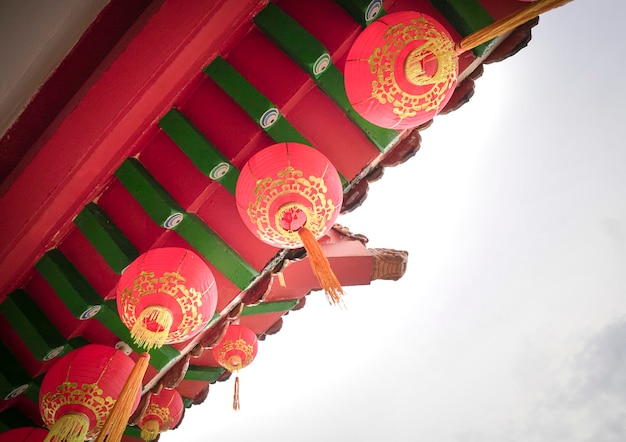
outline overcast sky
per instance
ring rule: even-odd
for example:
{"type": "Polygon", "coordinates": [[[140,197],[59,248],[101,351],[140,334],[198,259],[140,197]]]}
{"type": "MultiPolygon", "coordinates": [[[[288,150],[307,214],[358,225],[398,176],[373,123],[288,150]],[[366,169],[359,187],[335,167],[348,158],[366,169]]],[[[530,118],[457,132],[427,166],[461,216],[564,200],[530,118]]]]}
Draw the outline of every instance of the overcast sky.
{"type": "Polygon", "coordinates": [[[231,411],[233,382],[214,384],[204,405],[188,409],[182,428],[163,434],[161,441],[389,441],[472,442],[623,442],[626,438],[626,159],[623,140],[625,91],[623,76],[625,2],[614,0],[577,0],[543,16],[528,47],[506,61],[486,66],[472,100],[455,113],[436,117],[433,125],[422,133],[422,149],[402,166],[386,170],[383,179],[372,184],[365,205],[338,221],[370,239],[368,246],[410,251],[407,274],[397,282],[376,281],[369,287],[347,287],[346,311],[328,306],[321,291],[309,296],[306,308],[286,316],[282,331],[260,343],[257,359],[241,373],[241,411],[231,411]]]}

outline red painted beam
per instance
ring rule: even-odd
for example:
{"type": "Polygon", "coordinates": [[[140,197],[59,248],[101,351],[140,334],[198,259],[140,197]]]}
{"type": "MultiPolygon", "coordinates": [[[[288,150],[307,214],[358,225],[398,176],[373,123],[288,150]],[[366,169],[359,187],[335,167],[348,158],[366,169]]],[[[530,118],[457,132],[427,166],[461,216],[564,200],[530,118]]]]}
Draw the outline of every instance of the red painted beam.
{"type": "Polygon", "coordinates": [[[242,26],[268,1],[246,0],[223,2],[200,0],[167,0],[112,63],[64,120],[0,200],[0,213],[4,213],[0,238],[0,297],[22,284],[29,270],[46,249],[52,247],[62,239],[64,225],[78,213],[85,203],[94,198],[107,183],[112,173],[142,138],[152,135],[148,130],[175,103],[180,91],[201,73],[201,69],[242,26]]]}

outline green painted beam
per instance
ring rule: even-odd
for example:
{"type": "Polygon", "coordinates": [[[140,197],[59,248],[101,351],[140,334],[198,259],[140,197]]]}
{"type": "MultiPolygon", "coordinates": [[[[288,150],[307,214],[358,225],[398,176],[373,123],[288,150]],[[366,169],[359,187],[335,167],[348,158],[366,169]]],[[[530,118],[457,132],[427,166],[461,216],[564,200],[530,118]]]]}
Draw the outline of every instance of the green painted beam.
{"type": "Polygon", "coordinates": [[[236,286],[242,290],[248,287],[251,282],[257,277],[259,273],[214,232],[195,214],[188,214],[177,227],[176,231],[203,256],[210,262],[236,286]]]}
{"type": "Polygon", "coordinates": [[[399,138],[399,133],[394,130],[378,127],[368,122],[355,112],[349,102],[346,95],[343,75],[332,63],[330,56],[314,73],[310,65],[315,53],[320,60],[329,53],[319,41],[276,5],[270,2],[254,19],[257,26],[280,48],[284,51],[312,77],[320,89],[337,105],[343,110],[354,124],[361,129],[368,138],[380,152],[386,152],[394,145],[399,138]]]}
{"type": "Polygon", "coordinates": [[[0,306],[0,312],[25,344],[35,358],[40,361],[48,361],[60,355],[65,352],[68,342],[58,331],[50,321],[47,316],[24,290],[16,290],[8,295],[4,302],[0,306]]]}
{"type": "Polygon", "coordinates": [[[142,440],[141,439],[141,429],[137,426],[129,426],[131,425],[125,427],[127,428],[125,429],[123,435],[142,440]]]}
{"type": "Polygon", "coordinates": [[[97,312],[104,299],[97,292],[87,280],[62,253],[57,249],[52,249],[44,254],[34,267],[49,284],[57,295],[67,307],[74,317],[83,320],[93,317],[97,312]]]}
{"type": "Polygon", "coordinates": [[[186,116],[176,109],[171,109],[159,120],[159,125],[164,131],[179,147],[196,166],[204,174],[211,179],[220,183],[233,194],[235,193],[236,184],[239,172],[230,162],[193,124],[186,116]]]}
{"type": "Polygon", "coordinates": [[[41,386],[45,373],[43,373],[35,378],[30,382],[29,387],[24,394],[28,398],[35,403],[39,403],[39,395],[41,386]]]}
{"type": "Polygon", "coordinates": [[[218,56],[209,65],[204,68],[204,72],[221,87],[256,123],[277,142],[292,141],[311,146],[310,142],[295,129],[284,117],[275,105],[222,57],[218,56]]]}
{"type": "Polygon", "coordinates": [[[212,367],[204,366],[190,365],[188,368],[184,377],[185,380],[206,381],[211,383],[216,382],[219,377],[224,373],[225,369],[221,367],[212,367]]]}
{"type": "Polygon", "coordinates": [[[183,404],[186,409],[190,408],[193,404],[194,399],[192,398],[182,397],[183,401],[183,404]]]}
{"type": "Polygon", "coordinates": [[[149,173],[137,159],[133,158],[127,158],[114,173],[118,179],[137,201],[152,220],[158,225],[167,229],[175,229],[178,224],[184,216],[184,211],[181,207],[153,177],[149,173]]]}
{"type": "Polygon", "coordinates": [[[386,14],[384,9],[382,0],[335,0],[340,5],[362,26],[367,26],[373,21],[381,17],[386,14]]]}
{"type": "Polygon", "coordinates": [[[79,214],[75,217],[74,222],[80,230],[112,269],[118,274],[121,274],[123,269],[139,256],[139,252],[135,248],[108,216],[96,203],[88,203],[79,214]]]}
{"type": "MultiPolygon", "coordinates": [[[[314,147],[280,112],[276,106],[223,58],[218,56],[203,71],[211,78],[276,142],[296,142],[314,147]]],[[[344,187],[348,185],[348,181],[344,177],[340,176],[344,187]]]]}
{"type": "Polygon", "coordinates": [[[320,42],[274,3],[270,1],[266,7],[257,14],[254,18],[255,24],[267,35],[303,69],[316,79],[332,62],[330,55],[324,45],[320,42]]]}
{"type": "MultiPolygon", "coordinates": [[[[494,22],[494,19],[482,5],[479,0],[431,0],[431,4],[440,12],[463,38],[475,32],[480,30],[494,22]]],[[[482,44],[473,49],[473,53],[479,57],[483,56],[495,43],[495,39],[482,44]]]]}
{"type": "Polygon", "coordinates": [[[266,302],[258,304],[254,306],[246,306],[242,309],[241,316],[245,316],[268,313],[273,313],[282,312],[290,310],[298,304],[299,300],[297,299],[295,300],[286,300],[282,301],[266,302]]]}
{"type": "MultiPolygon", "coordinates": [[[[106,300],[96,318],[99,322],[109,330],[122,341],[126,343],[136,352],[140,354],[146,351],[134,343],[129,330],[121,320],[117,310],[116,300],[106,300]]],[[[180,356],[180,352],[174,347],[170,345],[163,345],[163,347],[152,349],[148,352],[150,355],[150,365],[160,371],[170,364],[173,359],[180,356]]]]}
{"type": "Polygon", "coordinates": [[[4,343],[0,341],[0,400],[8,400],[18,396],[26,391],[29,387],[31,380],[26,371],[14,355],[4,343]]]}
{"type": "Polygon", "coordinates": [[[133,158],[128,158],[116,172],[116,176],[150,216],[158,224],[163,224],[167,218],[177,213],[180,217],[179,222],[171,227],[224,275],[243,291],[259,273],[202,221],[197,215],[186,213],[150,174],[139,161],[133,158]]]}

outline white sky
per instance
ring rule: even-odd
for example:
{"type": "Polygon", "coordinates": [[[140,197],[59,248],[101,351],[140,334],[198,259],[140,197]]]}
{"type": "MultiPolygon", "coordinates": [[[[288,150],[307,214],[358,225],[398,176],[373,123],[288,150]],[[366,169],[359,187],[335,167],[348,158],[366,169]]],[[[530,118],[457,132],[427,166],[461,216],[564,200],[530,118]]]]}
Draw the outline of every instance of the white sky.
{"type": "Polygon", "coordinates": [[[306,308],[286,316],[282,331],[260,343],[257,359],[240,373],[242,410],[231,411],[233,380],[213,385],[205,403],[188,409],[181,428],[162,434],[161,441],[367,441],[496,442],[609,442],[626,440],[626,271],[626,156],[621,128],[626,93],[622,81],[626,46],[622,22],[626,12],[625,2],[613,0],[577,0],[542,16],[528,47],[510,59],[486,66],[470,102],[454,113],[436,117],[433,125],[422,133],[422,149],[402,166],[387,169],[382,180],[371,184],[368,198],[362,207],[338,221],[370,239],[368,246],[409,250],[408,272],[398,281],[376,281],[369,287],[347,287],[346,311],[328,306],[321,291],[309,296],[306,308]]]}

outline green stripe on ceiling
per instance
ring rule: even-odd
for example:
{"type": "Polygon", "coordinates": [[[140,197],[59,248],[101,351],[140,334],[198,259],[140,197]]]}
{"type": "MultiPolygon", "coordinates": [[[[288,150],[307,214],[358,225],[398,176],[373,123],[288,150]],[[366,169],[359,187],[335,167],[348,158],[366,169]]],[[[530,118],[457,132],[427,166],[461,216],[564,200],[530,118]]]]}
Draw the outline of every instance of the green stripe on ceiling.
{"type": "Polygon", "coordinates": [[[0,400],[7,400],[17,396],[25,391],[29,387],[31,380],[26,371],[21,365],[17,359],[5,344],[0,341],[0,400]]]}
{"type": "Polygon", "coordinates": [[[122,270],[130,264],[139,254],[137,250],[110,219],[106,213],[95,203],[88,203],[73,221],[76,225],[116,274],[121,274],[122,270]]]}
{"type": "Polygon", "coordinates": [[[344,111],[353,123],[358,126],[380,152],[385,152],[391,148],[399,138],[399,133],[394,130],[378,127],[368,122],[353,111],[346,95],[343,75],[332,63],[331,57],[323,58],[329,53],[322,44],[275,4],[270,2],[254,19],[257,26],[279,47],[284,51],[313,78],[320,89],[327,95],[344,111]],[[313,71],[310,67],[311,51],[318,57],[317,69],[313,71]],[[302,42],[310,42],[311,47],[303,47],[302,42]]]}
{"type": "Polygon", "coordinates": [[[294,300],[286,300],[282,301],[266,302],[258,304],[254,306],[246,306],[242,309],[241,316],[245,316],[268,313],[273,313],[282,312],[290,310],[298,304],[299,299],[294,300]]]}
{"type": "Polygon", "coordinates": [[[336,2],[344,8],[357,22],[363,26],[367,26],[373,21],[381,17],[386,14],[383,7],[383,0],[336,0],[336,2]]]}
{"type": "Polygon", "coordinates": [[[123,434],[127,436],[141,440],[143,440],[141,437],[141,429],[137,426],[129,426],[131,425],[127,426],[126,427],[123,434]]]}
{"type": "Polygon", "coordinates": [[[4,301],[0,306],[0,312],[18,335],[31,352],[35,359],[42,361],[48,361],[65,352],[68,342],[58,331],[49,320],[46,314],[42,311],[25,291],[21,290],[16,290],[8,295],[4,301]]]}
{"type": "Polygon", "coordinates": [[[74,317],[82,320],[91,318],[98,311],[98,307],[102,304],[103,299],[96,291],[87,280],[62,253],[57,249],[52,249],[44,254],[34,267],[50,285],[56,294],[66,306],[74,317]]]}
{"type": "Polygon", "coordinates": [[[153,177],[149,173],[141,164],[139,161],[133,158],[129,158],[122,163],[115,173],[118,179],[137,201],[152,220],[158,225],[165,228],[175,228],[176,223],[182,218],[184,218],[184,211],[181,207],[153,177]]]}
{"type": "Polygon", "coordinates": [[[214,382],[224,373],[225,369],[221,367],[200,366],[194,365],[190,365],[187,370],[184,377],[185,380],[206,381],[212,383],[214,382]]]}
{"type": "MultiPolygon", "coordinates": [[[[431,0],[430,2],[446,19],[463,38],[473,33],[482,29],[495,21],[486,9],[482,5],[479,0],[431,0]]],[[[473,49],[473,53],[478,57],[483,56],[488,49],[495,43],[495,39],[482,44],[473,49]]]]}
{"type": "Polygon", "coordinates": [[[13,429],[17,428],[28,427],[35,427],[39,426],[36,424],[15,407],[11,407],[0,413],[0,433],[13,429]]]}
{"type": "Polygon", "coordinates": [[[209,65],[204,68],[204,72],[212,79],[265,131],[277,142],[290,141],[297,142],[311,146],[310,142],[303,136],[284,118],[276,106],[250,83],[222,57],[218,56],[209,65]]]}
{"type": "Polygon", "coordinates": [[[192,398],[182,397],[184,407],[187,409],[193,406],[194,399],[192,398]]]}
{"type": "MultiPolygon", "coordinates": [[[[280,112],[276,106],[223,58],[218,56],[203,71],[218,84],[275,142],[296,142],[314,147],[280,112]]],[[[348,186],[348,182],[340,173],[340,177],[344,187],[348,186]]]]}
{"type": "Polygon", "coordinates": [[[211,179],[220,183],[234,195],[239,172],[219,150],[179,111],[175,109],[171,109],[159,120],[159,125],[164,131],[179,147],[196,166],[201,172],[211,179]]]}
{"type": "MultiPolygon", "coordinates": [[[[122,341],[129,345],[134,351],[140,354],[146,351],[134,343],[129,330],[124,324],[120,318],[117,309],[116,300],[108,300],[104,302],[100,311],[95,318],[98,321],[122,341]]],[[[173,359],[179,357],[180,353],[177,349],[170,345],[163,345],[162,347],[152,349],[148,352],[150,355],[150,365],[160,371],[170,364],[173,359]]]]}
{"type": "Polygon", "coordinates": [[[45,372],[31,380],[28,389],[23,394],[36,404],[39,403],[39,395],[43,379],[45,376],[45,372]]]}
{"type": "Polygon", "coordinates": [[[177,227],[176,231],[203,256],[210,262],[236,286],[242,290],[248,287],[251,282],[258,276],[258,272],[250,265],[223,240],[214,232],[195,214],[188,214],[177,227]]]}
{"type": "Polygon", "coordinates": [[[310,74],[314,78],[320,75],[326,67],[332,63],[330,55],[324,45],[320,42],[274,3],[270,1],[266,7],[262,10],[254,17],[254,21],[259,28],[267,35],[304,70],[310,74]]]}
{"type": "Polygon", "coordinates": [[[162,225],[167,218],[173,214],[179,214],[182,219],[172,228],[234,284],[241,289],[246,288],[249,284],[259,273],[250,265],[200,219],[194,214],[186,213],[167,192],[150,174],[139,161],[133,158],[126,159],[115,173],[120,181],[156,223],[162,225]]]}

